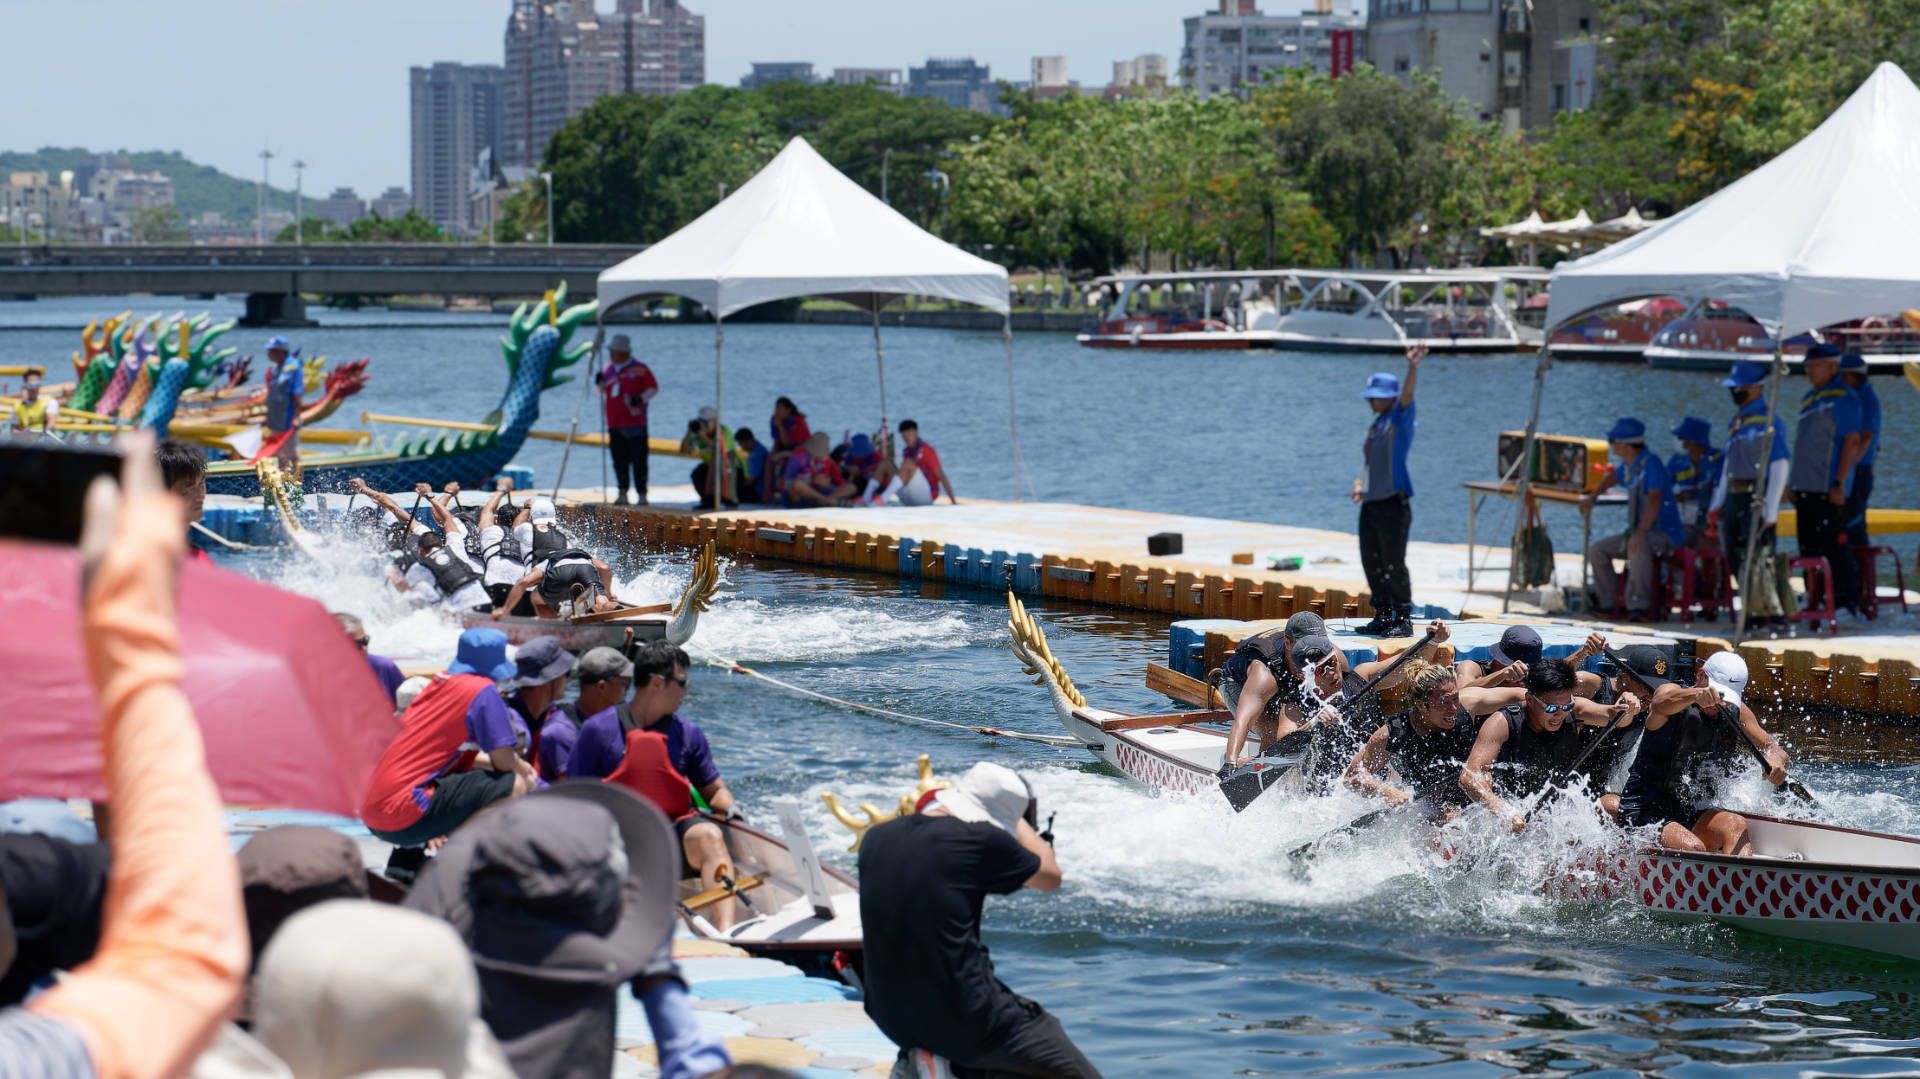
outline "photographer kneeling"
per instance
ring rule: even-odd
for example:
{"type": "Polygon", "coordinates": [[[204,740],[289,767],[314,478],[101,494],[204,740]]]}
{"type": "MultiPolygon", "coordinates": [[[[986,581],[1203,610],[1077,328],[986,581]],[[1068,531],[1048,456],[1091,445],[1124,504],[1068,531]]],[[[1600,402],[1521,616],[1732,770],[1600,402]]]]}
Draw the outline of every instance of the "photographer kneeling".
{"type": "Polygon", "coordinates": [[[933,793],[922,811],[871,828],[861,843],[859,864],[866,972],[866,1014],[903,1050],[891,1074],[897,1079],[950,1075],[963,1079],[1021,1076],[1098,1079],[1099,1073],[1071,1041],[1056,1018],[999,982],[979,932],[985,895],[1010,894],[1024,887],[1053,892],[1063,881],[1048,833],[1038,831],[1038,807],[1030,786],[1016,771],[984,761],[971,767],[953,787],[933,793]]]}

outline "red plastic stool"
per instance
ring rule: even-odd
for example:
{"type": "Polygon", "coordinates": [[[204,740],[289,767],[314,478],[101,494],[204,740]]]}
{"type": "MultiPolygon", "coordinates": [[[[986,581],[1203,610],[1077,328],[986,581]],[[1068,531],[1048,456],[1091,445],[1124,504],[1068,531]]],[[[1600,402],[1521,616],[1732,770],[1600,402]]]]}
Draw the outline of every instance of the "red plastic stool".
{"type": "Polygon", "coordinates": [[[1683,622],[1690,622],[1696,610],[1708,620],[1717,621],[1722,610],[1732,610],[1732,584],[1723,550],[1718,547],[1679,548],[1668,560],[1670,585],[1677,580],[1677,593],[1672,602],[1681,609],[1683,622]]]}
{"type": "MultiPolygon", "coordinates": [[[[1653,604],[1648,613],[1658,621],[1665,621],[1670,611],[1678,609],[1683,621],[1691,621],[1692,602],[1689,598],[1693,591],[1691,563],[1682,557],[1688,549],[1679,549],[1665,556],[1655,558],[1654,567],[1657,579],[1653,604]]],[[[1615,614],[1623,616],[1628,613],[1626,601],[1630,571],[1630,560],[1623,560],[1626,564],[1618,571],[1616,593],[1614,598],[1615,614]]]]}
{"type": "Polygon", "coordinates": [[[1812,622],[1817,630],[1822,621],[1828,625],[1830,636],[1838,636],[1836,607],[1830,562],[1823,556],[1793,558],[1789,564],[1791,571],[1804,571],[1807,607],[1789,616],[1790,620],[1812,622]]]}
{"type": "Polygon", "coordinates": [[[1900,606],[1903,613],[1908,610],[1904,580],[1904,571],[1896,552],[1890,546],[1867,546],[1854,549],[1858,565],[1859,583],[1858,603],[1862,614],[1869,619],[1877,618],[1880,599],[1877,589],[1877,564],[1879,557],[1886,556],[1891,559],[1896,578],[1896,584],[1900,606]]]}

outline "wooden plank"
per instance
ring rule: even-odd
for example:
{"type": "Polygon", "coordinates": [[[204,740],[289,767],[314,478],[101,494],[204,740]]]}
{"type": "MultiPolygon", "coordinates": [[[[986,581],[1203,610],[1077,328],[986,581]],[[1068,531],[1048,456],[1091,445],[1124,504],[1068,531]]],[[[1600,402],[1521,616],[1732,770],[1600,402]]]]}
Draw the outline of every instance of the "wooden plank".
{"type": "Polygon", "coordinates": [[[1786,689],[1781,663],[1767,647],[1756,644],[1749,644],[1738,647],[1737,652],[1746,662],[1749,672],[1749,699],[1762,702],[1776,702],[1782,699],[1786,689]]]}
{"type": "Polygon", "coordinates": [[[1802,648],[1790,648],[1783,654],[1784,666],[1782,673],[1786,698],[1800,705],[1827,704],[1828,684],[1824,667],[1813,652],[1802,648]]]}
{"type": "Polygon", "coordinates": [[[1134,716],[1097,721],[1102,731],[1142,730],[1163,727],[1177,727],[1209,722],[1231,722],[1232,714],[1222,709],[1213,709],[1169,714],[1134,716]]]}
{"type": "Polygon", "coordinates": [[[1869,666],[1863,658],[1855,655],[1836,653],[1829,658],[1829,703],[1834,707],[1860,712],[1871,712],[1877,707],[1877,672],[1869,670],[1869,666]]]}
{"type": "Polygon", "coordinates": [[[1882,659],[1876,664],[1879,675],[1877,681],[1878,711],[1885,716],[1913,716],[1920,712],[1920,687],[1915,687],[1915,679],[1920,671],[1911,661],[1897,659],[1882,659]]]}
{"type": "Polygon", "coordinates": [[[700,893],[684,901],[681,905],[689,912],[697,912],[732,897],[737,893],[743,893],[758,888],[767,882],[764,876],[755,874],[736,879],[733,888],[717,887],[700,893]]]}
{"type": "Polygon", "coordinates": [[[1218,693],[1211,693],[1205,683],[1158,663],[1149,662],[1146,669],[1145,682],[1148,688],[1177,701],[1199,707],[1221,703],[1218,693]]]}
{"type": "Polygon", "coordinates": [[[618,610],[579,616],[569,620],[573,625],[601,624],[620,621],[633,617],[665,613],[673,609],[673,603],[644,606],[626,607],[618,610]]]}

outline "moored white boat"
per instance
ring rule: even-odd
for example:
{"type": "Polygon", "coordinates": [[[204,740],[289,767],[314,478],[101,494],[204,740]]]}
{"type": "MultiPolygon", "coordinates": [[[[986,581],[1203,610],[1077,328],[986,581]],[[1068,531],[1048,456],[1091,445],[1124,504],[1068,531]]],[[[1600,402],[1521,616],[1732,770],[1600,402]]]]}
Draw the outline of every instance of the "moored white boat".
{"type": "Polygon", "coordinates": [[[1400,352],[1416,344],[1435,352],[1506,352],[1538,348],[1544,333],[1529,314],[1532,295],[1544,292],[1549,274],[1538,269],[1368,271],[1288,271],[1301,290],[1301,297],[1279,320],[1272,339],[1276,348],[1316,351],[1400,352]]]}
{"type": "MultiPolygon", "coordinates": [[[[1774,341],[1767,330],[1745,313],[1717,301],[1698,301],[1682,314],[1665,325],[1644,349],[1649,366],[1659,369],[1720,371],[1740,361],[1770,361],[1774,341]]],[[[1870,368],[1893,370],[1920,356],[1920,333],[1901,315],[1869,318],[1791,336],[1781,343],[1782,357],[1790,367],[1799,367],[1809,346],[1817,342],[1829,342],[1860,352],[1870,368]]]]}
{"type": "Polygon", "coordinates": [[[1920,959],[1920,838],[1747,813],[1754,852],[1744,857],[1647,847],[1601,852],[1580,858],[1549,881],[1545,890],[1559,898],[1626,900],[1661,915],[1719,921],[1760,933],[1920,959]]]}
{"type": "Polygon", "coordinates": [[[1278,317],[1278,297],[1285,291],[1287,271],[1132,274],[1098,279],[1094,284],[1114,290],[1114,297],[1101,321],[1075,338],[1081,345],[1099,348],[1138,348],[1172,350],[1238,350],[1269,347],[1278,317]],[[1145,309],[1156,286],[1171,291],[1176,284],[1191,290],[1173,297],[1178,311],[1145,309]],[[1136,306],[1135,297],[1145,298],[1136,306]]]}

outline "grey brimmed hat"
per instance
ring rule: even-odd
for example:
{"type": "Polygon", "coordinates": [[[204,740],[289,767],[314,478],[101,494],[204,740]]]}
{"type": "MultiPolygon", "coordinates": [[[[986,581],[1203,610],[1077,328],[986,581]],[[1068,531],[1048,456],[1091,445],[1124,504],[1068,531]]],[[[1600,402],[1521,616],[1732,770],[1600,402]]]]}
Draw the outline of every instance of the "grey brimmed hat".
{"type": "Polygon", "coordinates": [[[550,636],[539,636],[527,641],[515,650],[513,659],[516,669],[515,676],[502,686],[511,689],[543,685],[571,672],[575,665],[575,658],[563,648],[557,638],[550,636]]]}

